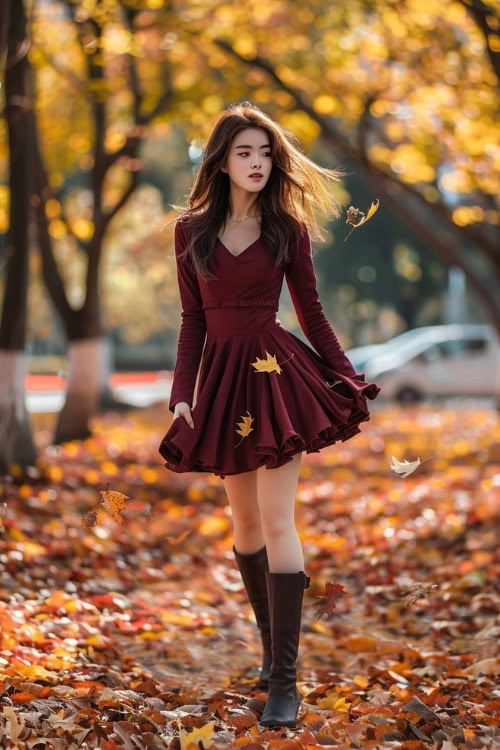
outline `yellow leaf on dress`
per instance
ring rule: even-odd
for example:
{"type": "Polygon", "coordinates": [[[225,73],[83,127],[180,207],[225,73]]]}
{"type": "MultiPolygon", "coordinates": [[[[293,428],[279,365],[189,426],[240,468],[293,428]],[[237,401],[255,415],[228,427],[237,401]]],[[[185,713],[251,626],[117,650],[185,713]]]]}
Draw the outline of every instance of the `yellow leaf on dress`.
{"type": "MultiPolygon", "coordinates": [[[[267,359],[261,359],[260,360],[258,356],[256,362],[251,363],[255,370],[259,372],[276,372],[281,375],[282,371],[280,366],[277,362],[276,355],[272,355],[266,350],[267,359]]],[[[294,355],[293,353],[288,360],[285,360],[285,362],[289,361],[294,355]]]]}
{"type": "MultiPolygon", "coordinates": [[[[253,429],[250,424],[254,421],[254,419],[247,410],[248,417],[242,416],[243,422],[237,423],[237,424],[240,429],[235,430],[238,434],[242,436],[242,438],[247,436],[253,429]]],[[[241,439],[240,441],[237,445],[241,444],[241,439]]]]}

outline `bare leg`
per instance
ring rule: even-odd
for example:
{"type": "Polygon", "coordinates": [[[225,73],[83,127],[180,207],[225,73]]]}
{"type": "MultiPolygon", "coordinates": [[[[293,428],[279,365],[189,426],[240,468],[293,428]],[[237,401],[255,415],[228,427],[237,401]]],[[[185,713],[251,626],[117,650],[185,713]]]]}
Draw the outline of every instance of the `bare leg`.
{"type": "Polygon", "coordinates": [[[257,625],[261,633],[263,652],[261,672],[256,688],[267,690],[272,658],[269,605],[265,571],[269,571],[269,567],[257,498],[257,479],[255,471],[225,477],[224,482],[232,512],[234,535],[233,552],[251,605],[253,609],[257,625]]]}
{"type": "Polygon", "coordinates": [[[260,516],[260,512],[257,497],[257,481],[256,470],[234,475],[227,475],[223,481],[225,489],[231,509],[234,533],[234,545],[237,551],[242,554],[249,554],[255,552],[263,547],[265,542],[260,516]]]}
{"type": "Polygon", "coordinates": [[[295,517],[294,513],[296,492],[300,468],[302,453],[298,453],[292,456],[292,461],[276,469],[267,469],[263,466],[256,470],[257,478],[257,493],[263,532],[268,554],[270,572],[277,573],[297,572],[304,570],[304,559],[300,540],[295,525],[295,517]]]}

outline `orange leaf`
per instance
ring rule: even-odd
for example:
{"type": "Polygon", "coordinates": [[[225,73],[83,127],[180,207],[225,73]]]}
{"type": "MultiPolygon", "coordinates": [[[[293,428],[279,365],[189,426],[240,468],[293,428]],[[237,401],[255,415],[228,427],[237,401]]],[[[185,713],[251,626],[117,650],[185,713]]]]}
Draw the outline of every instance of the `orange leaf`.
{"type": "Polygon", "coordinates": [[[37,697],[31,693],[27,692],[22,692],[18,693],[14,693],[9,697],[16,703],[21,703],[28,702],[35,699],[37,697]]]}
{"type": "Polygon", "coordinates": [[[121,511],[125,508],[125,500],[130,498],[122,493],[108,490],[100,490],[102,497],[101,502],[105,509],[113,514],[114,518],[118,523],[122,523],[121,511]]]}

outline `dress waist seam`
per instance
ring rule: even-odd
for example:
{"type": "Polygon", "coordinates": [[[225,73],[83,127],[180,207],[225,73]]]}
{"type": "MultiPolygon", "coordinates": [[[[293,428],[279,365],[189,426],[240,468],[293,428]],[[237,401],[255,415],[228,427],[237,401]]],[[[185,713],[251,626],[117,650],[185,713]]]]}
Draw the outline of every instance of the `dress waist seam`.
{"type": "Polygon", "coordinates": [[[232,307],[274,307],[278,308],[279,300],[274,297],[273,298],[255,299],[248,299],[222,300],[218,299],[212,300],[206,300],[202,305],[203,309],[223,308],[232,307]]]}

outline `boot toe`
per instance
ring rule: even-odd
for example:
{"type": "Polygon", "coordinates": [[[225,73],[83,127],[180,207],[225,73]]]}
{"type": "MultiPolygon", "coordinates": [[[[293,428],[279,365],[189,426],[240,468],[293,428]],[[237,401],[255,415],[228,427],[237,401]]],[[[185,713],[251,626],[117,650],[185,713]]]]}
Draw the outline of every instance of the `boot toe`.
{"type": "Polygon", "coordinates": [[[276,727],[283,726],[293,728],[296,726],[297,715],[300,706],[301,698],[297,690],[294,695],[286,694],[269,696],[263,713],[258,723],[265,727],[276,727]]]}

